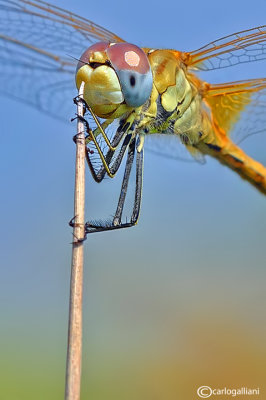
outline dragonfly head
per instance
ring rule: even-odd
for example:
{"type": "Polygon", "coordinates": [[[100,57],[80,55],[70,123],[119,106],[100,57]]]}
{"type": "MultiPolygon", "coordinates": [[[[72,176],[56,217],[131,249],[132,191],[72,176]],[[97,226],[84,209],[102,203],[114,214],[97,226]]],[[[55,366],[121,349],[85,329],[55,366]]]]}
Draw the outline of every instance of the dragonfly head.
{"type": "Polygon", "coordinates": [[[142,106],[148,99],[151,93],[153,82],[152,74],[148,58],[144,51],[140,48],[132,44],[126,43],[114,43],[100,42],[91,46],[83,53],[77,66],[76,77],[76,82],[78,90],[82,81],[85,83],[84,92],[84,98],[87,103],[99,117],[106,118],[116,114],[117,118],[120,109],[123,114],[130,109],[142,106]]]}

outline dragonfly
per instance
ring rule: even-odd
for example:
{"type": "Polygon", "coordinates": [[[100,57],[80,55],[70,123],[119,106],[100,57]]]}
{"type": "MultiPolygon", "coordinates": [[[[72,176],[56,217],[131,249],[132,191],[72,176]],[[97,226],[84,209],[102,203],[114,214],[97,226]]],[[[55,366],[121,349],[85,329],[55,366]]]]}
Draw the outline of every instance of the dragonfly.
{"type": "Polygon", "coordinates": [[[38,109],[55,117],[66,119],[67,98],[76,98],[77,90],[83,82],[84,88],[84,116],[83,121],[86,131],[86,159],[94,180],[99,183],[107,176],[113,178],[117,173],[125,157],[125,166],[119,198],[114,216],[108,221],[88,221],[85,226],[85,234],[134,226],[138,221],[141,207],[145,138],[159,136],[173,139],[186,149],[193,158],[200,160],[207,154],[232,170],[262,193],[266,195],[266,169],[262,164],[250,157],[236,144],[235,137],[242,139],[252,134],[266,131],[266,78],[251,79],[227,83],[211,84],[197,76],[198,71],[210,71],[233,67],[239,64],[266,60],[266,25],[229,35],[190,52],[146,47],[142,48],[127,42],[115,34],[85,18],[39,0],[0,0],[0,54],[1,64],[0,91],[4,94],[30,104],[38,109]],[[135,166],[135,195],[130,219],[123,221],[123,211],[133,162],[135,166]]]}

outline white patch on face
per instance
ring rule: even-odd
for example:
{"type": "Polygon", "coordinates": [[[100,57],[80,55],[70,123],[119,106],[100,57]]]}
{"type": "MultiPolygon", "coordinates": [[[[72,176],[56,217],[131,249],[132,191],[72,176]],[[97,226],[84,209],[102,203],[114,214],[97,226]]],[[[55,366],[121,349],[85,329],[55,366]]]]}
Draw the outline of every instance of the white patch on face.
{"type": "Polygon", "coordinates": [[[137,67],[139,65],[140,59],[139,55],[135,52],[131,50],[126,52],[125,53],[124,57],[127,64],[131,67],[137,67]]]}

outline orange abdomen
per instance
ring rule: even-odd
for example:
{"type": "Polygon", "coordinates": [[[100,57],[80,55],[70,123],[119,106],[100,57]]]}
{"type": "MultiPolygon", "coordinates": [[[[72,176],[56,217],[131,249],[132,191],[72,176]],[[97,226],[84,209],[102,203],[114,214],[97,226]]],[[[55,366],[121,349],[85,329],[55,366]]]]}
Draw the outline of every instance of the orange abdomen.
{"type": "Polygon", "coordinates": [[[231,139],[226,136],[222,136],[215,126],[212,126],[212,133],[206,137],[203,141],[199,142],[196,146],[203,154],[207,154],[217,159],[221,163],[233,170],[243,179],[249,182],[265,195],[266,193],[266,168],[260,163],[250,157],[234,143],[231,139]]]}

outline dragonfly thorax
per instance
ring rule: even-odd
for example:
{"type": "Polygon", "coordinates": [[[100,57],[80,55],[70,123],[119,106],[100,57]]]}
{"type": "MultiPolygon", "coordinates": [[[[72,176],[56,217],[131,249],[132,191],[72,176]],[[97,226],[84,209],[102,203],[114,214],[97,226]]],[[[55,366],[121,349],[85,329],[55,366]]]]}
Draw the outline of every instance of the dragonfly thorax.
{"type": "Polygon", "coordinates": [[[144,116],[141,120],[140,127],[150,133],[175,134],[186,138],[187,143],[196,143],[199,139],[199,133],[202,129],[201,122],[201,94],[200,90],[196,90],[196,85],[200,86],[201,82],[194,82],[193,78],[188,74],[186,68],[181,59],[179,52],[172,50],[152,50],[146,49],[153,74],[153,88],[148,106],[144,111],[144,116]]]}

